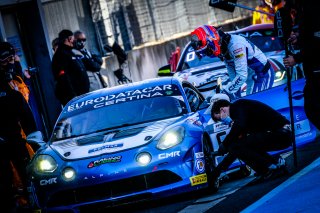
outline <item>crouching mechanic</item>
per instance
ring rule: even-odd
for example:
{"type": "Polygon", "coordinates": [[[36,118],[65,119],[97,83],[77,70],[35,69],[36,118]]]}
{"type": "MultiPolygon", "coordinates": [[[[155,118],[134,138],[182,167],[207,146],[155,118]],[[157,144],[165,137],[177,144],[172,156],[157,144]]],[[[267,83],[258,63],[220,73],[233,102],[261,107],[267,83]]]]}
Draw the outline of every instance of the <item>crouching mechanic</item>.
{"type": "Polygon", "coordinates": [[[284,162],[278,163],[278,159],[276,159],[267,152],[282,150],[287,148],[291,145],[292,139],[289,122],[286,118],[266,104],[253,100],[239,99],[232,103],[227,100],[222,99],[214,102],[211,111],[211,116],[213,120],[222,122],[227,125],[231,125],[230,132],[219,146],[219,153],[222,155],[228,153],[228,159],[224,166],[219,165],[225,169],[237,158],[243,161],[255,171],[258,177],[257,177],[256,181],[261,181],[275,177],[285,173],[286,170],[284,162]]]}
{"type": "Polygon", "coordinates": [[[23,129],[26,135],[28,135],[37,131],[36,124],[31,110],[23,95],[19,92],[10,88],[7,82],[0,80],[0,153],[0,192],[3,196],[0,200],[0,204],[2,212],[12,212],[16,205],[14,197],[16,193],[13,189],[13,173],[10,162],[12,162],[22,181],[24,187],[23,192],[19,195],[27,197],[26,184],[27,180],[26,169],[27,163],[29,162],[30,158],[26,145],[26,141],[21,134],[21,128],[23,129]]]}
{"type": "Polygon", "coordinates": [[[197,28],[191,33],[191,43],[198,57],[200,58],[204,56],[213,57],[219,57],[225,64],[227,68],[230,80],[223,83],[223,93],[226,93],[231,99],[235,99],[241,97],[241,88],[246,83],[248,84],[246,93],[249,94],[264,90],[272,87],[274,79],[274,70],[268,61],[266,56],[259,48],[243,37],[239,35],[232,35],[224,32],[220,29],[216,29],[214,26],[204,25],[197,28]],[[254,71],[254,74],[249,73],[249,68],[254,71]]]}

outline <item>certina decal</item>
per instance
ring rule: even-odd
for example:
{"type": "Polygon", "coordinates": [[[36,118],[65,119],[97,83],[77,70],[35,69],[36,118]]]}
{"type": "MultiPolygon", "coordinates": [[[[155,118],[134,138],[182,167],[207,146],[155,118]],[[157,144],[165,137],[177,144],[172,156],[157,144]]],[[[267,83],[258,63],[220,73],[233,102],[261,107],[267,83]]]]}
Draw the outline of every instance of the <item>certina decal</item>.
{"type": "Polygon", "coordinates": [[[40,185],[43,186],[47,185],[56,184],[57,182],[57,177],[53,178],[51,178],[47,180],[46,179],[44,180],[40,180],[40,185]]]}
{"type": "Polygon", "coordinates": [[[190,177],[191,186],[193,186],[205,183],[207,182],[207,175],[205,174],[201,174],[196,176],[190,177]]]}
{"type": "Polygon", "coordinates": [[[180,156],[180,151],[173,151],[175,152],[167,153],[163,153],[158,155],[159,160],[160,159],[164,159],[172,157],[180,156]]]}
{"type": "Polygon", "coordinates": [[[82,108],[87,106],[91,106],[94,108],[98,108],[114,104],[121,103],[129,101],[142,99],[145,98],[155,97],[159,96],[172,95],[175,93],[179,94],[179,90],[176,85],[163,85],[159,86],[151,87],[146,88],[128,91],[127,91],[120,93],[103,96],[102,96],[92,99],[75,103],[67,107],[67,112],[71,112],[82,108]]]}
{"type": "Polygon", "coordinates": [[[100,151],[106,149],[111,149],[116,148],[123,147],[123,143],[119,143],[121,144],[109,144],[99,147],[92,149],[91,148],[88,152],[90,155],[90,153],[100,151]]]}
{"type": "Polygon", "coordinates": [[[203,160],[201,159],[197,159],[195,163],[196,165],[196,169],[199,173],[203,173],[205,168],[205,166],[203,165],[205,165],[203,160]]]}
{"type": "Polygon", "coordinates": [[[102,165],[103,164],[112,163],[116,163],[121,161],[122,157],[123,156],[110,156],[112,157],[104,158],[90,162],[88,166],[86,167],[91,168],[102,165]]]}
{"type": "Polygon", "coordinates": [[[195,152],[195,157],[198,158],[203,158],[204,157],[204,153],[202,152],[197,152],[196,154],[195,152]]]}

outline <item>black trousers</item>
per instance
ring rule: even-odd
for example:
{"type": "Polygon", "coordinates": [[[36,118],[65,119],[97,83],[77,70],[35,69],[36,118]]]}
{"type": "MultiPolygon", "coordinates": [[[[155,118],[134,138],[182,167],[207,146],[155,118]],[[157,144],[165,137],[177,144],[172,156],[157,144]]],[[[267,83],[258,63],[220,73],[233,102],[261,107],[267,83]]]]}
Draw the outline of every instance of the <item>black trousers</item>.
{"type": "Polygon", "coordinates": [[[268,171],[268,167],[272,164],[277,164],[277,161],[267,152],[282,150],[288,148],[292,144],[292,140],[291,131],[281,129],[271,132],[260,132],[248,135],[238,140],[233,142],[227,146],[228,153],[225,157],[217,166],[213,171],[213,175],[218,178],[223,170],[227,170],[232,163],[238,158],[244,162],[249,166],[256,172],[260,174],[264,174],[268,171]]]}
{"type": "Polygon", "coordinates": [[[234,156],[235,156],[244,162],[259,174],[263,174],[268,171],[268,167],[272,164],[277,164],[277,161],[267,152],[282,150],[288,148],[292,144],[292,140],[291,131],[283,129],[273,131],[261,132],[250,134],[232,143],[228,147],[228,151],[234,156]]]}
{"type": "Polygon", "coordinates": [[[8,142],[2,143],[0,145],[0,194],[2,195],[2,199],[0,199],[0,203],[1,209],[6,210],[5,212],[10,212],[8,210],[10,210],[14,204],[13,176],[13,170],[12,172],[11,162],[12,162],[20,177],[22,181],[24,186],[26,186],[27,179],[26,170],[26,166],[30,158],[29,159],[28,151],[25,144],[25,141],[17,141],[12,143],[8,142]]]}

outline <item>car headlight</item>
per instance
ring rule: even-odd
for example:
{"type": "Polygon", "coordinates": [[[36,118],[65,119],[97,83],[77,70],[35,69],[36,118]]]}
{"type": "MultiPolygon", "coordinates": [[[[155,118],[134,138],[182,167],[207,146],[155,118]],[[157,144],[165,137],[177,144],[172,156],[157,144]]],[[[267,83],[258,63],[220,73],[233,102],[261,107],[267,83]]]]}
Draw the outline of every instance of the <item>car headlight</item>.
{"type": "Polygon", "coordinates": [[[185,133],[184,127],[178,126],[166,132],[160,139],[157,145],[157,148],[163,150],[168,149],[177,145],[178,144],[182,141],[183,141],[185,133]]]}
{"type": "Polygon", "coordinates": [[[65,168],[62,172],[62,178],[66,181],[70,181],[75,179],[76,173],[74,169],[70,167],[65,168]]]}
{"type": "Polygon", "coordinates": [[[141,152],[143,153],[139,153],[136,158],[136,161],[140,164],[138,165],[144,166],[148,165],[151,161],[152,158],[150,154],[146,152],[141,152]]]}
{"type": "Polygon", "coordinates": [[[49,155],[39,155],[35,160],[34,164],[35,166],[35,170],[40,173],[44,173],[48,172],[49,173],[54,172],[58,165],[54,159],[54,158],[49,155]]]}

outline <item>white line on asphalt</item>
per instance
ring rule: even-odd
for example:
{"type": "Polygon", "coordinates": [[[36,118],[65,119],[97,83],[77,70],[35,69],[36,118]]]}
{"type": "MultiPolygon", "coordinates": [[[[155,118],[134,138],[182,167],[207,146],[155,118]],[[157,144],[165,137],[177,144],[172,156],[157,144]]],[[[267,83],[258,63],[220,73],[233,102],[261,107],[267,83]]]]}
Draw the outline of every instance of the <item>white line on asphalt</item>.
{"type": "Polygon", "coordinates": [[[218,192],[213,194],[214,195],[204,197],[197,200],[191,205],[190,205],[186,207],[177,213],[202,213],[206,211],[219,203],[225,199],[228,195],[232,194],[254,179],[253,175],[248,176],[250,177],[243,178],[239,180],[228,183],[222,184],[222,186],[220,187],[218,192]]]}
{"type": "Polygon", "coordinates": [[[259,200],[254,203],[242,211],[240,212],[243,213],[250,213],[256,211],[258,212],[257,209],[259,207],[270,200],[280,192],[290,185],[294,183],[296,181],[302,176],[309,172],[316,167],[320,165],[320,158],[318,158],[309,165],[299,172],[277,187],[263,197],[259,200]]]}

